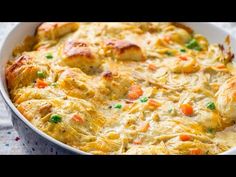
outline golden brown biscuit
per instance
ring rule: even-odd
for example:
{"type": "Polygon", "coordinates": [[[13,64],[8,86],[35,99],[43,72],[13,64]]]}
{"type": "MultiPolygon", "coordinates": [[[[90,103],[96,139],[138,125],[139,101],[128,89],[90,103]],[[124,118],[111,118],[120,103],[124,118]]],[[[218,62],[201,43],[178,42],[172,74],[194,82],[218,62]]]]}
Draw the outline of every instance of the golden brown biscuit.
{"type": "Polygon", "coordinates": [[[78,29],[79,25],[78,23],[72,22],[45,22],[47,23],[43,23],[37,28],[36,35],[37,39],[40,40],[54,40],[69,33],[74,31],[78,29]]]}
{"type": "Polygon", "coordinates": [[[130,86],[134,83],[134,79],[131,76],[124,72],[120,72],[114,71],[113,72],[109,71],[106,71],[102,73],[99,89],[101,93],[108,96],[112,99],[118,99],[123,97],[123,99],[126,95],[128,91],[130,86]]]}
{"type": "Polygon", "coordinates": [[[109,40],[111,41],[107,41],[105,45],[105,50],[106,54],[107,54],[113,58],[117,60],[132,61],[142,61],[146,59],[146,58],[141,49],[138,45],[137,45],[128,41],[122,40],[109,40]]]}
{"type": "Polygon", "coordinates": [[[61,65],[64,65],[72,67],[79,68],[83,71],[86,72],[91,72],[95,71],[100,64],[100,62],[98,58],[89,46],[89,44],[83,41],[77,40],[71,40],[67,42],[66,42],[62,50],[62,59],[60,62],[61,65]]]}
{"type": "Polygon", "coordinates": [[[38,71],[47,70],[47,68],[48,67],[44,66],[35,65],[34,62],[33,58],[26,55],[22,55],[18,59],[17,58],[11,66],[6,69],[6,79],[8,86],[9,89],[14,89],[20,87],[26,86],[33,83],[36,80],[38,71]]]}

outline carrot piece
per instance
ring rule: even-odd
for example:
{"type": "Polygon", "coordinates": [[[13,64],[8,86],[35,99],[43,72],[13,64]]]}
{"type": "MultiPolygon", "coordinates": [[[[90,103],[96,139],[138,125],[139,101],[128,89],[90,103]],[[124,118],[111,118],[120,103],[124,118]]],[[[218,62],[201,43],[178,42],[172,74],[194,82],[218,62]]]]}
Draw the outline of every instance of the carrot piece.
{"type": "Polygon", "coordinates": [[[189,59],[185,56],[179,56],[179,59],[184,60],[182,61],[187,61],[189,59]]]}
{"type": "Polygon", "coordinates": [[[143,93],[143,92],[142,88],[138,85],[132,85],[129,90],[128,95],[127,95],[129,99],[133,100],[139,98],[143,93]]]}
{"type": "Polygon", "coordinates": [[[140,131],[143,132],[147,132],[148,128],[149,130],[150,124],[148,122],[146,123],[141,127],[140,131]]]}
{"type": "Polygon", "coordinates": [[[191,149],[190,152],[191,155],[201,155],[202,154],[202,150],[198,148],[193,148],[195,149],[191,149]]]}
{"type": "Polygon", "coordinates": [[[148,69],[152,71],[156,71],[157,69],[156,65],[152,64],[149,64],[148,67],[148,69]]]}
{"type": "Polygon", "coordinates": [[[134,139],[133,144],[139,145],[142,144],[142,141],[140,140],[135,140],[134,139]]]}
{"type": "Polygon", "coordinates": [[[39,88],[44,88],[48,86],[48,84],[44,81],[40,79],[37,79],[36,82],[36,87],[39,88]]]}
{"type": "Polygon", "coordinates": [[[187,135],[180,135],[179,137],[181,141],[187,141],[191,140],[191,136],[187,135]]]}
{"type": "Polygon", "coordinates": [[[84,122],[84,120],[77,114],[75,115],[71,118],[75,121],[80,123],[81,124],[85,123],[84,122]]]}
{"type": "Polygon", "coordinates": [[[226,68],[224,64],[220,64],[216,66],[216,68],[221,69],[225,69],[226,68]]]}
{"type": "Polygon", "coordinates": [[[187,116],[189,116],[193,114],[193,109],[191,105],[189,104],[182,104],[180,107],[183,114],[187,116]]]}
{"type": "Polygon", "coordinates": [[[161,106],[162,105],[153,99],[149,99],[148,104],[149,106],[157,108],[161,106]]]}
{"type": "Polygon", "coordinates": [[[137,93],[133,92],[129,92],[128,94],[128,98],[131,100],[134,100],[140,97],[139,96],[137,93]]]}

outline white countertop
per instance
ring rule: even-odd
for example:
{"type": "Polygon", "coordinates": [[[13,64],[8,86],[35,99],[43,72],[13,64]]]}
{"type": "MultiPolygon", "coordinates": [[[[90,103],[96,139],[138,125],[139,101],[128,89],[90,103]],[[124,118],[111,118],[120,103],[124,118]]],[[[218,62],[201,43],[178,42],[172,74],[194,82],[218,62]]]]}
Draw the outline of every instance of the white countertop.
{"type": "MultiPolygon", "coordinates": [[[[30,152],[27,152],[21,143],[21,140],[17,133],[14,129],[11,122],[11,118],[10,117],[6,111],[5,106],[3,102],[1,96],[0,98],[0,154],[30,154],[30,152]]],[[[16,23],[10,22],[9,23],[3,22],[5,23],[0,23],[0,46],[2,42],[2,40],[7,33],[13,28],[16,23]]],[[[232,35],[236,35],[236,23],[213,23],[216,25],[228,31],[232,35]]]]}

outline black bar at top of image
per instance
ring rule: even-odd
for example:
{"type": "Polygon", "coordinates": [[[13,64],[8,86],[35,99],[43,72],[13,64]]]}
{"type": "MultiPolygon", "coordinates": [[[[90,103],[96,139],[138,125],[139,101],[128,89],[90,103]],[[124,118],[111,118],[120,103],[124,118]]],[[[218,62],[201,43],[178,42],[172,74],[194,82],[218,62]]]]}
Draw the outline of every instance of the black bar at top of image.
{"type": "Polygon", "coordinates": [[[170,1],[162,0],[108,0],[68,0],[64,1],[60,0],[57,1],[53,0],[42,0],[38,1],[28,0],[22,1],[5,1],[1,6],[0,17],[0,21],[27,21],[31,22],[42,21],[82,21],[80,22],[89,21],[89,22],[96,21],[104,21],[108,22],[119,21],[178,21],[220,22],[227,21],[229,22],[236,21],[235,9],[235,5],[231,4],[226,0],[222,1],[214,1],[200,0],[196,1],[184,0],[168,0],[170,1]]]}

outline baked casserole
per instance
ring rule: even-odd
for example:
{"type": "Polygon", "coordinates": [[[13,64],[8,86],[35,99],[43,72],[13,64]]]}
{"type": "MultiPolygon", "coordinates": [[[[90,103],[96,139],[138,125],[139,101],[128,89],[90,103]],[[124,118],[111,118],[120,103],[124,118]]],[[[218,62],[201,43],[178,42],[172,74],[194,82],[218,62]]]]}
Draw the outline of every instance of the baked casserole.
{"type": "Polygon", "coordinates": [[[191,28],[179,23],[100,23],[52,22],[50,23],[42,23],[37,29],[34,37],[29,37],[13,51],[14,58],[7,63],[6,74],[7,84],[11,99],[18,110],[36,127],[57,140],[86,152],[94,154],[187,154],[196,155],[221,153],[236,145],[236,84],[235,67],[232,61],[234,57],[230,47],[230,38],[226,37],[225,44],[210,44],[206,38],[200,34],[195,33],[191,28]]]}

